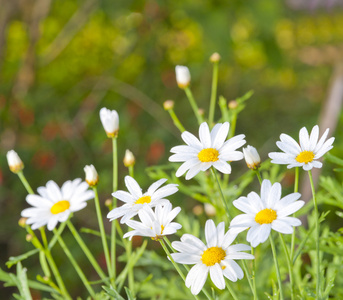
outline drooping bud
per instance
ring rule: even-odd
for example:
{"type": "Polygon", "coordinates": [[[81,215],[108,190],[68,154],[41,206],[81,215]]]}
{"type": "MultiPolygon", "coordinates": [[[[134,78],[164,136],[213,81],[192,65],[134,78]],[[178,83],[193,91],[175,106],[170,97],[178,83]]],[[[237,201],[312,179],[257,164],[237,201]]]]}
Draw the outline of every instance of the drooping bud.
{"type": "Polygon", "coordinates": [[[118,113],[114,110],[110,110],[106,108],[102,108],[100,111],[100,119],[106,133],[109,138],[117,137],[118,136],[119,126],[119,117],[118,113]]]}
{"type": "Polygon", "coordinates": [[[246,148],[243,148],[243,152],[246,163],[249,169],[255,170],[259,168],[260,166],[261,160],[256,148],[253,147],[248,145],[246,148]]]}
{"type": "Polygon", "coordinates": [[[183,89],[189,86],[190,85],[191,77],[188,67],[184,66],[177,65],[175,68],[176,76],[176,80],[179,87],[179,88],[183,89]]]}
{"type": "Polygon", "coordinates": [[[163,105],[164,109],[167,111],[174,108],[174,101],[172,100],[168,100],[164,102],[163,105]]]}
{"type": "Polygon", "coordinates": [[[7,159],[10,170],[14,173],[17,173],[24,169],[24,165],[22,161],[18,155],[14,150],[11,150],[7,152],[7,159]]]}
{"type": "Polygon", "coordinates": [[[133,154],[130,150],[127,149],[125,153],[125,155],[123,161],[125,167],[129,167],[134,166],[135,162],[135,158],[133,154]]]}
{"type": "Polygon", "coordinates": [[[87,165],[84,167],[85,175],[85,180],[91,188],[97,185],[99,180],[98,174],[94,166],[92,165],[87,165]]]}
{"type": "Polygon", "coordinates": [[[216,52],[212,54],[210,58],[210,62],[215,63],[219,62],[221,58],[221,55],[220,57],[219,53],[216,52]]]}

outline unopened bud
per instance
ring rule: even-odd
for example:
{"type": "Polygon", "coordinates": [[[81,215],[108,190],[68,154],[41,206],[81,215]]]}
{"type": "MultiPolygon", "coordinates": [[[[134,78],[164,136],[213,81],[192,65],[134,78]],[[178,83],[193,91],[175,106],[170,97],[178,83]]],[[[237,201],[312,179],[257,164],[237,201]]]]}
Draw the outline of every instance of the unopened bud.
{"type": "Polygon", "coordinates": [[[219,53],[216,52],[212,54],[210,58],[210,62],[215,63],[219,62],[221,58],[221,55],[220,57],[219,53]]]}
{"type": "Polygon", "coordinates": [[[204,211],[203,206],[201,205],[197,205],[193,207],[193,213],[197,216],[201,215],[204,211]]]}
{"type": "Polygon", "coordinates": [[[105,206],[108,207],[112,207],[112,201],[113,203],[112,199],[107,199],[105,202],[105,206]]]}
{"type": "Polygon", "coordinates": [[[216,211],[215,207],[212,204],[206,203],[205,202],[204,209],[207,216],[212,217],[216,215],[216,211]]]}
{"type": "Polygon", "coordinates": [[[7,159],[10,170],[14,173],[17,173],[24,169],[24,165],[22,161],[18,155],[14,150],[11,150],[7,152],[7,159]]]}
{"type": "Polygon", "coordinates": [[[26,240],[27,242],[31,242],[33,238],[34,237],[30,234],[27,234],[26,236],[26,240]]]}
{"type": "Polygon", "coordinates": [[[163,105],[164,109],[167,111],[174,108],[174,101],[172,100],[168,100],[164,102],[163,105]]]}
{"type": "Polygon", "coordinates": [[[22,217],[22,218],[19,219],[18,223],[20,227],[25,228],[26,226],[26,224],[27,218],[22,217]]]}
{"type": "Polygon", "coordinates": [[[200,108],[199,107],[198,112],[200,116],[204,116],[205,112],[206,111],[202,108],[200,108]]]}
{"type": "Polygon", "coordinates": [[[176,80],[179,87],[183,89],[189,86],[190,84],[191,76],[189,70],[186,66],[182,66],[178,65],[175,68],[176,76],[176,80]]]}
{"type": "Polygon", "coordinates": [[[116,110],[110,110],[104,107],[100,111],[100,119],[106,133],[109,138],[117,137],[118,136],[119,126],[119,116],[116,110]]]}
{"type": "Polygon", "coordinates": [[[129,167],[134,166],[135,162],[135,158],[133,154],[130,150],[126,150],[125,155],[123,161],[125,167],[129,167]]]}
{"type": "Polygon", "coordinates": [[[94,166],[92,165],[87,165],[84,167],[85,175],[85,180],[91,188],[97,185],[99,180],[98,174],[94,166]]]}
{"type": "Polygon", "coordinates": [[[233,100],[229,102],[228,105],[229,109],[236,109],[238,106],[238,102],[235,100],[233,100]]]}
{"type": "Polygon", "coordinates": [[[253,147],[248,145],[246,148],[243,148],[243,152],[246,163],[249,169],[255,170],[259,168],[260,166],[261,160],[256,148],[253,147]]]}

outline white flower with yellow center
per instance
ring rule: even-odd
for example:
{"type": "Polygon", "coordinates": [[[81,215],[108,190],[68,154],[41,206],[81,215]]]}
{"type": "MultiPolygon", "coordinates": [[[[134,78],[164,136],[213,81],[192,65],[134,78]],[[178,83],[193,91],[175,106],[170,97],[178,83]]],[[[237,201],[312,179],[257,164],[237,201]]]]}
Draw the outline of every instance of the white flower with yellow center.
{"type": "Polygon", "coordinates": [[[125,223],[130,227],[134,229],[134,230],[128,232],[122,237],[130,237],[130,239],[134,236],[143,236],[150,237],[155,240],[160,239],[167,235],[173,234],[182,227],[179,223],[173,222],[172,221],[182,209],[179,207],[172,209],[172,205],[169,203],[163,206],[161,205],[157,205],[154,212],[150,206],[144,206],[138,213],[141,222],[133,220],[129,220],[125,223]]]}
{"type": "Polygon", "coordinates": [[[174,147],[170,150],[174,155],[170,156],[169,161],[174,162],[184,162],[179,168],[176,173],[177,177],[182,176],[187,170],[186,178],[187,180],[192,178],[201,171],[205,171],[212,166],[222,173],[229,174],[231,173],[231,167],[227,161],[237,161],[243,159],[243,153],[235,150],[245,144],[244,135],[238,135],[226,141],[230,125],[228,122],[216,124],[210,132],[207,122],[205,122],[200,125],[199,132],[200,141],[192,134],[186,131],[182,133],[181,137],[187,145],[183,145],[174,147]]]}
{"type": "Polygon", "coordinates": [[[130,219],[136,215],[146,205],[152,207],[154,207],[159,204],[166,205],[164,204],[170,203],[169,200],[163,198],[173,194],[178,191],[177,184],[169,184],[165,186],[160,188],[161,185],[167,181],[167,179],[161,179],[154,183],[148,188],[147,192],[143,194],[142,190],[137,182],[131,176],[125,176],[125,184],[129,192],[119,190],[113,193],[112,196],[126,203],[121,206],[113,209],[108,213],[107,217],[112,221],[117,218],[122,217],[120,223],[126,223],[130,219]]]}
{"type": "Polygon", "coordinates": [[[276,144],[284,153],[275,152],[269,153],[269,157],[273,160],[270,162],[277,164],[288,164],[287,168],[302,167],[306,171],[310,170],[313,168],[322,168],[322,163],[318,159],[320,158],[333,147],[334,138],[332,137],[326,140],[330,129],[327,129],[322,136],[318,142],[319,134],[319,128],[317,124],[313,128],[310,135],[305,127],[302,128],[299,133],[299,143],[294,140],[293,138],[286,134],[280,134],[280,140],[276,144]]]}
{"type": "Polygon", "coordinates": [[[26,201],[33,207],[25,209],[21,212],[21,216],[28,218],[25,224],[32,224],[31,228],[34,230],[45,225],[47,225],[48,230],[53,230],[56,226],[58,222],[64,222],[69,218],[70,213],[78,211],[85,207],[87,205],[86,201],[94,198],[94,191],[88,190],[89,186],[86,182],[81,182],[81,179],[77,179],[65,182],[61,188],[53,181],[48,181],[45,187],[39,187],[37,191],[39,195],[34,194],[30,194],[26,197],[26,201]]]}
{"type": "Polygon", "coordinates": [[[252,247],[255,247],[261,243],[265,242],[269,236],[272,229],[284,234],[289,234],[293,233],[293,226],[297,226],[301,225],[301,221],[299,219],[288,216],[299,210],[305,203],[304,201],[298,199],[302,196],[298,193],[293,193],[281,198],[281,187],[280,183],[274,183],[273,186],[269,180],[263,180],[261,188],[261,196],[254,192],[249,193],[247,197],[241,197],[233,202],[234,206],[245,213],[237,216],[230,222],[230,231],[233,234],[237,234],[246,229],[250,228],[247,234],[247,241],[250,242],[252,247]]]}
{"type": "Polygon", "coordinates": [[[181,253],[171,253],[173,259],[177,262],[183,264],[195,264],[188,273],[185,283],[188,288],[191,288],[191,293],[197,295],[201,290],[206,281],[209,272],[212,282],[220,289],[225,289],[225,283],[224,276],[234,282],[238,279],[242,279],[244,275],[242,270],[238,264],[233,260],[238,259],[254,259],[253,255],[240,251],[245,251],[250,250],[250,246],[242,244],[231,245],[237,235],[233,235],[228,231],[225,235],[225,226],[224,222],[219,223],[217,228],[212,220],[207,220],[205,227],[205,235],[207,246],[201,240],[194,236],[189,234],[184,234],[181,238],[180,242],[177,241],[172,243],[173,248],[181,253]]]}

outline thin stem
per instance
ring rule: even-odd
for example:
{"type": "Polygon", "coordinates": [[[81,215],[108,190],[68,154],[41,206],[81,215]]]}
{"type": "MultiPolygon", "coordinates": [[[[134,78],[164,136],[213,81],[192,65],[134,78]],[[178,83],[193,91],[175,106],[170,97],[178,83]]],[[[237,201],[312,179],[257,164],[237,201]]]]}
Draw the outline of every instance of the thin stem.
{"type": "MultiPolygon", "coordinates": [[[[58,241],[60,245],[76,271],[78,274],[81,280],[85,286],[91,296],[91,297],[95,298],[95,293],[94,291],[87,280],[87,279],[83,272],[76,261],[64,242],[61,236],[59,236],[58,239],[58,241]]],[[[57,233],[55,228],[52,232],[57,233]]]]}
{"type": "Polygon", "coordinates": [[[176,115],[173,109],[169,109],[168,112],[169,113],[171,118],[172,118],[174,125],[178,128],[181,133],[185,131],[185,129],[176,115]]]}
{"type": "Polygon", "coordinates": [[[290,258],[286,243],[285,242],[282,234],[280,232],[279,234],[282,244],[285,254],[288,267],[289,271],[290,284],[291,288],[291,298],[292,300],[295,299],[294,291],[294,287],[293,270],[293,265],[290,258]]]}
{"type": "Polygon", "coordinates": [[[242,263],[245,274],[248,281],[249,286],[252,293],[254,296],[254,289],[252,281],[251,283],[251,278],[249,273],[248,270],[246,263],[246,261],[244,260],[242,260],[242,263]]]}
{"type": "Polygon", "coordinates": [[[218,62],[214,62],[213,65],[213,73],[212,82],[211,97],[210,101],[209,118],[209,125],[212,126],[213,120],[214,119],[215,107],[217,93],[218,75],[218,67],[219,63],[218,62]]]}
{"type": "MultiPolygon", "coordinates": [[[[117,220],[114,220],[111,225],[111,267],[113,278],[110,278],[114,280],[115,280],[116,276],[116,229],[115,229],[117,220]]],[[[115,136],[113,139],[112,137],[113,155],[113,192],[117,190],[118,180],[118,169],[117,148],[117,139],[115,136]]],[[[116,198],[113,197],[113,208],[117,208],[117,202],[116,198]]]]}
{"type": "Polygon", "coordinates": [[[231,138],[235,135],[235,131],[237,120],[237,114],[235,110],[232,112],[232,116],[230,125],[231,125],[229,133],[229,138],[231,138]]]}
{"type": "Polygon", "coordinates": [[[281,300],[283,300],[284,299],[282,285],[281,277],[278,263],[274,241],[271,234],[270,236],[269,234],[269,238],[272,250],[274,262],[276,270],[278,283],[279,287],[280,295],[281,300]]]}
{"type": "Polygon", "coordinates": [[[79,245],[96,271],[100,277],[103,281],[108,281],[105,274],[102,270],[94,257],[87,246],[86,245],[81,237],[69,219],[67,222],[68,227],[79,245]]]}
{"type": "Polygon", "coordinates": [[[194,113],[197,119],[199,126],[202,122],[202,118],[199,112],[199,108],[198,107],[191,91],[189,87],[186,87],[184,90],[188,99],[190,103],[194,113]]]}
{"type": "MultiPolygon", "coordinates": [[[[254,296],[254,300],[257,300],[258,298],[257,294],[256,281],[256,261],[254,258],[252,261],[253,266],[252,275],[253,284],[254,296]]],[[[254,249],[255,248],[251,247],[251,254],[254,255],[254,249]]]]}
{"type": "Polygon", "coordinates": [[[262,185],[262,179],[259,169],[253,170],[255,173],[259,181],[260,185],[262,185]]]}
{"type": "Polygon", "coordinates": [[[23,173],[23,171],[19,171],[17,174],[23,184],[25,188],[29,194],[34,194],[34,192],[26,179],[23,173]]]}
{"type": "Polygon", "coordinates": [[[228,205],[223,194],[220,183],[218,178],[217,173],[214,168],[215,167],[211,167],[211,171],[213,176],[214,176],[216,183],[217,181],[218,188],[220,192],[222,200],[223,203],[226,210],[227,215],[229,220],[229,222],[231,218],[229,210],[228,205]]]}
{"type": "Polygon", "coordinates": [[[132,165],[128,167],[129,173],[129,174],[133,179],[134,177],[134,166],[132,165]]]}
{"type": "Polygon", "coordinates": [[[103,222],[102,217],[98,193],[96,185],[93,189],[95,197],[94,200],[99,227],[101,236],[102,244],[104,252],[107,268],[109,276],[110,276],[111,282],[114,286],[114,277],[113,270],[111,267],[111,263],[108,245],[107,242],[106,235],[103,222]]]}
{"type": "MultiPolygon", "coordinates": [[[[128,278],[129,288],[133,295],[133,298],[135,295],[135,291],[134,286],[135,286],[133,270],[133,266],[128,268],[128,278]]],[[[127,242],[127,262],[129,262],[130,256],[131,258],[132,250],[132,240],[129,240],[128,244],[127,242]]]]}
{"type": "Polygon", "coordinates": [[[316,294],[318,299],[321,299],[320,280],[320,251],[319,247],[320,243],[319,242],[320,234],[319,221],[319,217],[318,206],[316,197],[312,174],[310,169],[308,173],[310,181],[313,199],[314,207],[314,212],[316,231],[315,237],[316,241],[316,273],[317,277],[316,284],[316,294]]]}
{"type": "Polygon", "coordinates": [[[234,291],[231,287],[227,281],[226,282],[226,286],[228,290],[233,298],[233,299],[238,300],[238,298],[234,291]]]}
{"type": "MultiPolygon", "coordinates": [[[[295,230],[293,226],[293,231],[291,239],[291,250],[290,257],[292,263],[293,261],[294,252],[295,246],[295,230]]],[[[294,189],[294,193],[296,193],[298,192],[299,180],[299,167],[296,167],[295,170],[295,178],[294,189]]],[[[294,218],[294,213],[293,216],[294,218]]]]}

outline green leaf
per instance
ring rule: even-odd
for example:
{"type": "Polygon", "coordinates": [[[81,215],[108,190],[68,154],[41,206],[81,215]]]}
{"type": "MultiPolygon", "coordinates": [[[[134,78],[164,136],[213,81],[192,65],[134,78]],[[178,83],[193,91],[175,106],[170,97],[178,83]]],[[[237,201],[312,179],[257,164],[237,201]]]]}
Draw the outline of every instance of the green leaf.
{"type": "Polygon", "coordinates": [[[131,290],[126,287],[124,287],[126,294],[128,298],[128,300],[136,300],[136,296],[135,298],[131,290]]]}
{"type": "Polygon", "coordinates": [[[21,255],[15,257],[11,257],[10,256],[9,261],[6,262],[6,266],[9,268],[10,268],[14,265],[23,260],[39,252],[39,249],[34,249],[32,250],[27,252],[21,255]]]}
{"type": "Polygon", "coordinates": [[[103,286],[102,287],[109,296],[112,297],[117,300],[126,300],[111,286],[112,287],[103,286]]]}
{"type": "MultiPolygon", "coordinates": [[[[19,281],[20,285],[20,292],[24,299],[27,300],[32,300],[31,294],[29,288],[26,274],[27,270],[26,268],[23,268],[21,262],[18,262],[17,267],[17,277],[19,281]]],[[[19,288],[19,286],[17,287],[19,288]]]]}

